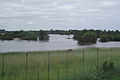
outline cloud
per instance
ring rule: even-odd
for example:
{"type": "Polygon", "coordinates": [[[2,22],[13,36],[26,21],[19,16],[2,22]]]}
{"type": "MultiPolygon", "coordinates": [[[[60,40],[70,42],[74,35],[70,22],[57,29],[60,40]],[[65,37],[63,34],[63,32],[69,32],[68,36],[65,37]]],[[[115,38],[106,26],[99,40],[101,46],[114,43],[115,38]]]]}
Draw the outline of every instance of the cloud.
{"type": "Polygon", "coordinates": [[[68,5],[63,5],[58,8],[61,9],[70,10],[74,8],[74,6],[70,5],[66,4],[68,5]]]}
{"type": "MultiPolygon", "coordinates": [[[[85,28],[80,26],[83,25],[88,27],[86,28],[93,28],[93,26],[103,25],[110,26],[112,27],[120,24],[119,21],[120,19],[117,19],[120,17],[119,12],[120,14],[119,6],[120,8],[120,1],[116,0],[0,0],[0,23],[4,24],[8,27],[3,26],[5,27],[0,26],[0,28],[13,29],[21,29],[17,26],[21,26],[21,28],[26,29],[34,29],[34,26],[37,30],[41,25],[46,26],[45,30],[46,29],[54,28],[58,29],[63,28],[61,29],[66,29],[66,26],[72,26],[67,28],[67,29],[72,27],[74,29],[81,28],[85,28]],[[25,26],[31,26],[29,27],[25,28],[27,27],[25,26]],[[76,26],[78,27],[75,27],[76,26]]],[[[99,27],[95,27],[99,29],[101,28],[99,27]]],[[[43,29],[45,28],[43,27],[42,27],[43,29]]],[[[117,27],[116,27],[117,29],[119,28],[117,27]]]]}
{"type": "Polygon", "coordinates": [[[102,1],[102,5],[106,7],[116,6],[118,4],[114,1],[102,1]]]}

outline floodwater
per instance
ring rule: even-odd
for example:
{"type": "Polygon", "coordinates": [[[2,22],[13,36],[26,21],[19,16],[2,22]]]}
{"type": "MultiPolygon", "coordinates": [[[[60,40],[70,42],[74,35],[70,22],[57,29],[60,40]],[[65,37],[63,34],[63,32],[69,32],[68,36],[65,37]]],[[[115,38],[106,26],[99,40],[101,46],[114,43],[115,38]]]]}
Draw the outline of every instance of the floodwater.
{"type": "Polygon", "coordinates": [[[4,41],[0,41],[0,50],[1,54],[3,52],[20,52],[35,51],[47,51],[60,50],[75,49],[90,47],[103,47],[107,48],[114,47],[120,47],[120,42],[106,42],[102,43],[98,42],[95,44],[91,45],[87,45],[83,46],[84,45],[79,45],[76,43],[78,42],[72,39],[73,35],[67,36],[69,35],[62,35],[50,34],[49,37],[50,35],[50,40],[48,41],[34,41],[18,40],[4,41]],[[66,38],[71,38],[69,39],[66,38]]]}

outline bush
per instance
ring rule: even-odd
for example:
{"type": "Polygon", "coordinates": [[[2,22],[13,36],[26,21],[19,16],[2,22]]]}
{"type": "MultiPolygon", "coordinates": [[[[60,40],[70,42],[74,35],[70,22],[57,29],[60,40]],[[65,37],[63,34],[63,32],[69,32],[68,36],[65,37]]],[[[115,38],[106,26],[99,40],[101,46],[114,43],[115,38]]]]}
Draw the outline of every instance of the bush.
{"type": "Polygon", "coordinates": [[[114,65],[114,63],[112,62],[105,61],[102,66],[101,72],[104,72],[102,73],[111,71],[115,70],[114,65]]]}
{"type": "Polygon", "coordinates": [[[49,40],[49,37],[47,32],[40,30],[39,35],[38,33],[39,40],[49,40]]]}
{"type": "Polygon", "coordinates": [[[106,61],[104,62],[103,63],[98,69],[97,67],[98,71],[97,72],[92,74],[93,73],[89,74],[91,73],[85,73],[81,74],[79,80],[120,80],[120,75],[119,77],[120,73],[117,71],[116,70],[113,62],[109,61],[106,61]]]}
{"type": "Polygon", "coordinates": [[[108,42],[109,40],[107,35],[103,35],[101,36],[100,37],[100,41],[103,42],[108,42]]]}
{"type": "Polygon", "coordinates": [[[81,37],[80,35],[78,39],[79,44],[91,44],[96,43],[97,39],[97,37],[96,33],[92,32],[88,32],[84,33],[81,37]]]}
{"type": "Polygon", "coordinates": [[[120,35],[107,35],[103,34],[102,36],[101,34],[100,41],[102,42],[115,41],[120,41],[120,35]]]}
{"type": "Polygon", "coordinates": [[[120,41],[120,34],[118,35],[114,35],[112,41],[120,41]]]}

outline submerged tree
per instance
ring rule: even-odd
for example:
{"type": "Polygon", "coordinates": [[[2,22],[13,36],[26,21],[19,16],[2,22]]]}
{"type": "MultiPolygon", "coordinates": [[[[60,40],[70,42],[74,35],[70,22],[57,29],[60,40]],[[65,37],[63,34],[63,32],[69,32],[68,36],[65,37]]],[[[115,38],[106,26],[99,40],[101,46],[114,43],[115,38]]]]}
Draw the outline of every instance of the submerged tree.
{"type": "Polygon", "coordinates": [[[42,30],[40,30],[38,34],[39,40],[49,40],[49,38],[48,33],[42,30]]]}
{"type": "Polygon", "coordinates": [[[109,39],[108,35],[101,35],[100,37],[100,41],[103,42],[108,42],[109,40],[109,39]]]}
{"type": "Polygon", "coordinates": [[[80,44],[91,44],[96,43],[97,39],[97,37],[96,33],[92,32],[88,32],[84,33],[81,37],[81,34],[78,38],[79,45],[80,44]]]}

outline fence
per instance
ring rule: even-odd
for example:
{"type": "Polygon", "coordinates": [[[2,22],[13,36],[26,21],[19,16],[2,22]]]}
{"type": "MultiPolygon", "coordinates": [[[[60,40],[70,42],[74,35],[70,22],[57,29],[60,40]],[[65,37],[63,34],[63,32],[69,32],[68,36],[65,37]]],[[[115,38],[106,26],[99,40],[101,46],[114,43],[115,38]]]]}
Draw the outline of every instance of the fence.
{"type": "Polygon", "coordinates": [[[120,64],[119,62],[120,58],[120,52],[119,48],[84,48],[86,49],[74,50],[69,52],[63,51],[58,51],[44,52],[40,52],[14,53],[5,53],[0,55],[0,80],[79,80],[80,77],[85,74],[95,74],[98,69],[104,61],[113,61],[116,67],[119,68],[120,64]]]}

